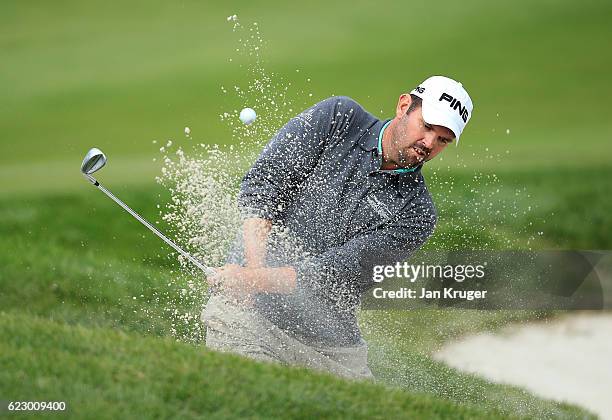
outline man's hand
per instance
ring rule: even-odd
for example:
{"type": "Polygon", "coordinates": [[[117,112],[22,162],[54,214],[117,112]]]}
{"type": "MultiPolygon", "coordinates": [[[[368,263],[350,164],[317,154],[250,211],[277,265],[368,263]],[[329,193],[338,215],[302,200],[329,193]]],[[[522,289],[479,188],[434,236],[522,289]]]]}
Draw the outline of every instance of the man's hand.
{"type": "Polygon", "coordinates": [[[243,267],[234,264],[230,264],[216,269],[216,275],[209,278],[209,283],[212,287],[237,297],[266,292],[287,294],[292,292],[295,288],[296,282],[296,273],[294,268],[289,266],[285,267],[271,268],[264,267],[258,268],[243,267]]]}
{"type": "Polygon", "coordinates": [[[255,284],[253,276],[250,269],[233,264],[229,264],[216,269],[216,274],[208,280],[210,285],[216,288],[234,295],[239,294],[245,295],[257,292],[258,286],[255,284]]]}

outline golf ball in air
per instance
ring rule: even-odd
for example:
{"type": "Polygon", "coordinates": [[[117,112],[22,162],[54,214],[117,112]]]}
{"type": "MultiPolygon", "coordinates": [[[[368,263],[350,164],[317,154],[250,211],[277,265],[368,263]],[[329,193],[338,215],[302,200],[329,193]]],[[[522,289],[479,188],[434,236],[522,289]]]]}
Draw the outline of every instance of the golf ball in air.
{"type": "Polygon", "coordinates": [[[184,130],[185,135],[188,135],[186,136],[190,135],[191,131],[189,127],[185,127],[184,130]]]}
{"type": "Polygon", "coordinates": [[[242,122],[247,125],[248,125],[254,122],[257,116],[255,111],[251,108],[244,108],[240,113],[239,117],[242,122]]]}

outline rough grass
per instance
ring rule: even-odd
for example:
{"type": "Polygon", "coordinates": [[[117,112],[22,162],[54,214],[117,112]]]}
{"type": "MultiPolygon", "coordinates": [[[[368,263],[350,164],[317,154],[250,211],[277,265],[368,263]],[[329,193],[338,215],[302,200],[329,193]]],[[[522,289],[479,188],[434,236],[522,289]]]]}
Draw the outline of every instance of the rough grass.
{"type": "Polygon", "coordinates": [[[609,210],[612,203],[612,184],[608,181],[612,175],[612,165],[595,165],[574,170],[560,171],[555,168],[536,168],[498,171],[473,169],[429,172],[427,176],[428,186],[434,198],[440,217],[438,226],[427,246],[431,248],[490,249],[612,249],[612,218],[609,210]]]}
{"type": "Polygon", "coordinates": [[[300,369],[253,362],[235,356],[218,354],[166,338],[145,337],[109,329],[65,325],[37,317],[0,313],[0,354],[0,392],[4,400],[66,401],[68,414],[74,418],[275,418],[416,418],[509,418],[494,410],[486,410],[475,405],[458,404],[423,394],[411,393],[372,383],[347,382],[331,376],[300,369]]]}
{"type": "MultiPolygon", "coordinates": [[[[163,378],[150,371],[134,385],[131,375],[141,371],[140,357],[161,358],[159,353],[125,356],[125,349],[162,346],[168,363],[162,368],[174,372],[179,381],[184,364],[171,365],[182,352],[222,360],[226,356],[209,355],[202,347],[175,342],[167,337],[174,326],[168,308],[197,314],[199,308],[193,301],[182,299],[179,290],[184,279],[177,278],[166,246],[91,187],[79,193],[35,198],[29,195],[0,200],[0,286],[2,290],[0,301],[7,327],[1,333],[8,349],[2,353],[5,364],[2,394],[23,398],[34,394],[6,393],[12,390],[23,390],[15,383],[37,384],[54,377],[51,388],[65,389],[65,398],[73,401],[74,408],[102,407],[110,403],[117,404],[117,410],[130,410],[128,396],[147,392],[147,400],[163,415],[184,405],[182,400],[170,400],[162,391],[148,393],[163,378]],[[91,369],[92,382],[102,374],[93,366],[109,362],[99,354],[73,349],[78,345],[92,349],[116,341],[118,336],[130,343],[115,350],[109,348],[107,358],[115,361],[114,369],[125,370],[125,375],[117,375],[114,384],[105,382],[93,393],[86,369],[91,369]],[[68,375],[36,374],[32,366],[47,365],[51,369],[56,352],[63,355],[57,369],[70,371],[79,365],[84,393],[74,391],[68,375]],[[40,328],[57,332],[56,340],[46,340],[45,353],[35,353],[33,358],[9,362],[8,355],[27,353],[25,349],[39,347],[40,328]],[[20,338],[12,338],[18,325],[22,325],[20,338]],[[81,353],[89,354],[90,364],[85,363],[81,353]],[[86,393],[93,399],[89,404],[85,398],[86,393]],[[125,387],[132,389],[123,397],[125,387]]],[[[490,415],[541,417],[581,417],[586,412],[571,406],[539,399],[518,388],[492,384],[476,377],[458,372],[432,360],[429,355],[444,342],[466,333],[494,329],[511,321],[533,319],[538,313],[446,310],[440,311],[391,312],[371,311],[362,313],[362,325],[370,344],[371,368],[383,383],[419,396],[428,395],[429,413],[406,410],[405,415],[454,416],[464,410],[477,417],[480,409],[490,415]]],[[[517,215],[514,220],[517,225],[527,225],[530,220],[546,219],[548,212],[554,212],[560,218],[543,238],[566,237],[569,243],[587,239],[567,234],[576,231],[562,223],[563,217],[571,217],[572,212],[565,207],[569,197],[557,196],[546,207],[517,215]]],[[[210,415],[239,406],[230,396],[233,382],[218,384],[221,390],[213,407],[195,395],[199,393],[195,377],[182,391],[184,398],[196,401],[190,412],[210,415]]],[[[516,180],[535,196],[544,196],[548,190],[558,190],[561,183],[570,195],[579,188],[551,173],[543,172],[516,180]]],[[[120,196],[150,219],[156,220],[159,189],[126,189],[120,196]]],[[[474,214],[462,212],[452,204],[470,199],[467,176],[438,206],[441,214],[455,212],[473,223],[474,214]]],[[[335,413],[325,398],[323,407],[314,406],[310,408],[331,415],[360,415],[360,402],[355,400],[355,412],[347,411],[353,402],[338,403],[335,413]]],[[[599,169],[594,169],[590,178],[603,180],[593,185],[594,194],[609,189],[599,169]]],[[[291,370],[294,380],[319,382],[319,376],[299,370],[291,370]]],[[[277,384],[264,375],[258,383],[261,392],[273,392],[277,384]]],[[[240,362],[255,378],[263,368],[255,363],[240,362]]],[[[456,229],[453,223],[446,224],[442,216],[439,235],[456,229]]],[[[252,415],[265,417],[269,412],[262,401],[252,415]]],[[[473,246],[495,240],[486,236],[471,238],[473,246]]],[[[610,221],[596,206],[590,206],[594,217],[604,216],[604,224],[610,221]]],[[[179,326],[176,336],[187,335],[190,325],[179,326]]],[[[516,231],[517,240],[525,240],[530,231],[516,231]]],[[[493,222],[495,217],[481,213],[480,218],[493,222]]],[[[551,241],[545,244],[550,247],[562,246],[551,241]]],[[[445,178],[440,173],[438,181],[443,185],[445,178]]],[[[229,358],[227,362],[228,366],[238,359],[229,358]]],[[[303,404],[316,404],[309,398],[303,404]]]]}

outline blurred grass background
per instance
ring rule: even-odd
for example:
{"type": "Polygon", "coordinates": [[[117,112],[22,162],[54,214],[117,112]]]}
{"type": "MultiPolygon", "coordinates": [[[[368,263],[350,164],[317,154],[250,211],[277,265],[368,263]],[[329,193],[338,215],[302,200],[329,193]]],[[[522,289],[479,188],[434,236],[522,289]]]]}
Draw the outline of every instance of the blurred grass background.
{"type": "MultiPolygon", "coordinates": [[[[48,345],[57,350],[75,341],[117,340],[108,329],[119,329],[135,339],[162,340],[168,352],[193,351],[192,358],[204,350],[175,347],[163,340],[172,326],[165,309],[184,305],[179,297],[168,249],[83,180],[78,171],[83,154],[94,145],[109,155],[109,167],[99,174],[101,182],[149,219],[159,218],[156,204],[166,202],[169,194],[153,180],[159,173],[159,145],[172,138],[177,143],[229,144],[237,140],[219,115],[258,102],[256,97],[239,98],[230,88],[249,83],[248,58],[234,51],[241,45],[226,17],[235,14],[246,28],[256,21],[265,42],[261,54],[266,69],[287,85],[296,111],[330,95],[349,95],[381,118],[392,116],[398,96],[432,74],[447,74],[463,82],[475,102],[474,115],[458,147],[451,147],[424,170],[438,207],[440,223],[430,246],[442,247],[543,248],[611,249],[612,213],[612,121],[609,117],[612,3],[604,1],[468,2],[331,2],[317,0],[302,4],[263,2],[130,1],[121,3],[61,1],[1,2],[0,7],[0,269],[0,311],[3,342],[0,399],[17,398],[51,395],[55,384],[67,385],[72,379],[55,371],[44,354],[32,359],[22,355],[36,350],[36,335],[48,328],[61,337],[48,345]],[[191,127],[193,140],[185,140],[183,127],[191,127]]],[[[462,333],[491,328],[532,315],[433,313],[390,314],[364,314],[372,343],[381,344],[373,350],[373,368],[387,383],[466,406],[472,417],[481,409],[490,415],[577,416],[577,409],[537,399],[515,388],[498,386],[446,368],[428,357],[438,344],[462,333]],[[374,333],[380,324],[398,327],[391,349],[374,333]],[[384,359],[391,353],[402,367],[395,372],[384,359]]],[[[73,402],[91,408],[115,403],[128,410],[130,395],[120,396],[126,381],[119,377],[113,397],[103,394],[89,403],[85,394],[74,395],[73,402]]],[[[423,405],[444,418],[458,408],[423,400],[407,410],[415,415],[423,405]]],[[[184,403],[198,386],[188,383],[169,404],[163,391],[154,398],[157,405],[184,403]]],[[[321,387],[351,405],[358,403],[338,390],[341,385],[324,383],[321,387]]],[[[120,347],[113,356],[132,367],[142,355],[126,355],[120,347]]],[[[334,401],[314,398],[307,402],[333,414],[334,401]]],[[[88,369],[86,362],[68,355],[63,363],[88,369]]],[[[202,402],[188,417],[213,409],[210,402],[202,402]]],[[[287,395],[270,393],[257,397],[280,400],[287,395]]],[[[263,402],[256,414],[269,414],[263,402]]],[[[185,371],[176,361],[176,376],[185,371]]],[[[105,375],[92,367],[92,375],[105,375]]],[[[97,387],[84,379],[83,386],[97,387]]]]}
{"type": "Polygon", "coordinates": [[[526,1],[500,4],[481,1],[458,3],[446,1],[431,5],[420,2],[381,2],[374,8],[367,2],[342,3],[315,1],[301,7],[273,2],[228,1],[220,4],[197,2],[128,2],[118,8],[103,2],[55,2],[52,8],[46,2],[3,3],[0,18],[2,100],[0,106],[2,190],[44,189],[39,177],[49,174],[45,188],[82,186],[68,170],[91,145],[98,145],[114,160],[114,172],[123,184],[149,181],[156,169],[149,160],[156,152],[150,141],[181,137],[184,125],[191,126],[195,141],[222,144],[232,140],[227,127],[218,117],[222,112],[245,106],[234,96],[221,94],[221,87],[246,84],[245,59],[234,52],[239,45],[225,16],[237,13],[244,26],[256,21],[266,42],[262,54],[267,69],[292,82],[294,95],[304,106],[335,93],[351,96],[380,117],[391,116],[398,96],[432,74],[446,74],[461,80],[474,98],[475,112],[461,146],[445,155],[442,165],[453,164],[459,155],[465,164],[510,171],[549,167],[572,176],[582,167],[609,165],[611,125],[607,117],[612,90],[608,70],[612,62],[609,46],[611,6],[603,1],[526,1]],[[501,163],[483,157],[501,153],[501,163]],[[300,91],[313,93],[313,97],[297,97],[300,91]]]}

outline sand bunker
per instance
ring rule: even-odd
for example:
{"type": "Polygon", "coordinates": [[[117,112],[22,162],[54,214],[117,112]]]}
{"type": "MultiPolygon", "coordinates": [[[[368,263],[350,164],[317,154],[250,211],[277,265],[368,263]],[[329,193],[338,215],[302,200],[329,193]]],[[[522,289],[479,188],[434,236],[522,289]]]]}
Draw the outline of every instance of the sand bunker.
{"type": "Polygon", "coordinates": [[[511,326],[496,334],[486,333],[468,337],[443,347],[433,358],[460,370],[480,375],[492,381],[520,386],[541,397],[573,403],[584,407],[596,413],[605,419],[612,419],[612,334],[612,313],[584,312],[565,316],[545,322],[511,326]]]}

